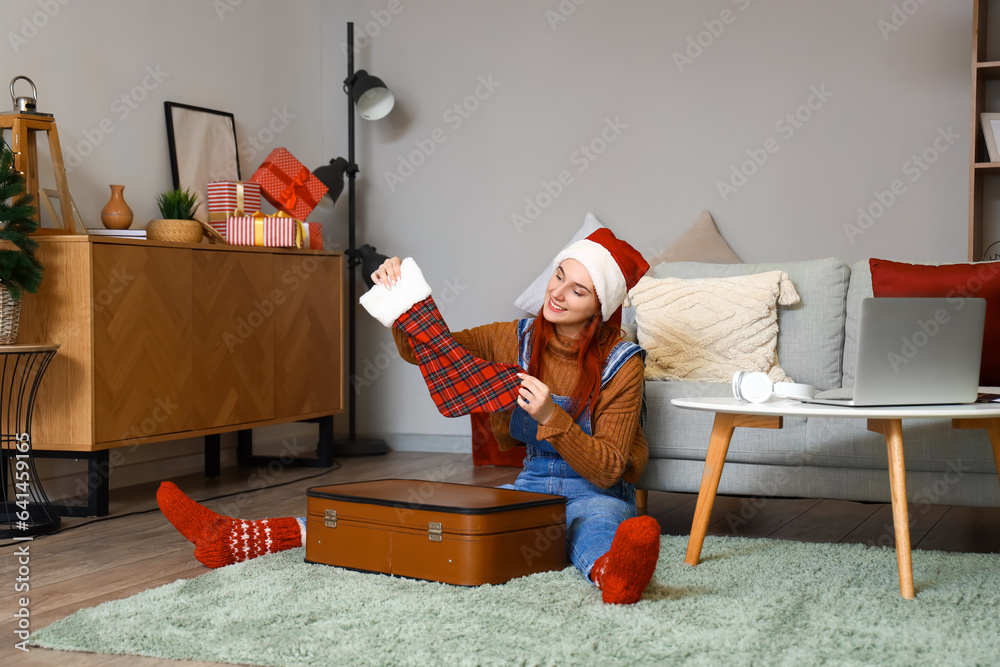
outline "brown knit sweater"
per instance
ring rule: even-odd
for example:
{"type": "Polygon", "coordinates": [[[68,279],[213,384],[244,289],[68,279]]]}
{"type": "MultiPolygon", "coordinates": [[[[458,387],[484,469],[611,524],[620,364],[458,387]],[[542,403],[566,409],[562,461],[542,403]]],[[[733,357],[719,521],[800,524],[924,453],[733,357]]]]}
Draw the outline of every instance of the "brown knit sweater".
{"type": "MultiPolygon", "coordinates": [[[[571,415],[558,406],[547,424],[538,426],[538,440],[547,440],[578,474],[601,488],[608,488],[622,478],[633,484],[640,478],[648,459],[648,446],[639,422],[643,385],[643,365],[640,357],[636,355],[628,360],[602,389],[591,418],[592,435],[588,436],[574,421],[571,415]]],[[[452,333],[457,342],[481,359],[516,365],[518,358],[517,321],[495,323],[452,333]]],[[[575,339],[555,335],[544,354],[542,380],[554,395],[570,396],[577,380],[575,339]]],[[[520,443],[509,435],[510,412],[490,414],[492,428],[501,450],[506,450],[520,443]]],[[[411,363],[417,363],[405,333],[394,327],[392,331],[401,357],[411,363]]]]}

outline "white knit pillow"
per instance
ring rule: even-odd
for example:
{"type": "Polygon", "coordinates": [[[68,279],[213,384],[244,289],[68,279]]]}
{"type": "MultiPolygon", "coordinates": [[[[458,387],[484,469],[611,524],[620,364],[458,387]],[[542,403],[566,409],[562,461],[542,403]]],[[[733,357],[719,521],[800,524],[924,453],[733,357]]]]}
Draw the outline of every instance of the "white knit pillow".
{"type": "Polygon", "coordinates": [[[780,270],[765,273],[724,278],[688,279],[643,277],[628,295],[636,310],[638,343],[647,351],[645,375],[647,379],[713,382],[730,382],[736,370],[766,372],[774,382],[791,381],[778,365],[776,350],[778,330],[776,305],[791,305],[799,302],[799,297],[787,274],[780,270]]]}

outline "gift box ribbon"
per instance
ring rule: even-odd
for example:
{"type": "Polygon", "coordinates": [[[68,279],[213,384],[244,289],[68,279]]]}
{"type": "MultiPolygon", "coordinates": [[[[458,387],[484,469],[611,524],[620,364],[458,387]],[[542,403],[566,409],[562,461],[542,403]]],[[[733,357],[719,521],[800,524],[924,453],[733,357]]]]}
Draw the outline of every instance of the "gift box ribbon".
{"type": "Polygon", "coordinates": [[[268,171],[286,186],[283,192],[275,197],[276,201],[283,208],[289,210],[294,209],[300,196],[312,209],[316,206],[317,202],[305,186],[311,175],[311,171],[304,165],[294,178],[286,174],[276,165],[270,161],[265,161],[259,168],[268,171]]]}
{"type": "Polygon", "coordinates": [[[225,222],[228,217],[242,217],[246,215],[244,207],[245,203],[244,193],[245,189],[244,183],[240,182],[236,182],[236,193],[237,197],[236,208],[234,211],[218,211],[209,213],[209,222],[225,222]]]}
{"type": "Polygon", "coordinates": [[[281,211],[272,216],[268,216],[259,211],[252,215],[254,222],[254,234],[253,238],[255,246],[265,246],[265,221],[268,219],[291,219],[294,224],[294,242],[296,248],[302,248],[306,233],[304,223],[281,211]]]}

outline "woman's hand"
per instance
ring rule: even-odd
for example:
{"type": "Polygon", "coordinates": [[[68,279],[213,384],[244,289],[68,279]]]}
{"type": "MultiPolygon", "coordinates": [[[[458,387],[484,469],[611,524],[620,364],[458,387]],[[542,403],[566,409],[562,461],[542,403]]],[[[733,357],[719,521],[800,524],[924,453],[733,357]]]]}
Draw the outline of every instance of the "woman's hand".
{"type": "Polygon", "coordinates": [[[383,263],[371,276],[373,283],[377,284],[389,289],[401,278],[401,260],[397,257],[393,257],[384,261],[383,263]]]}
{"type": "Polygon", "coordinates": [[[518,376],[521,380],[521,387],[519,391],[518,404],[522,408],[540,424],[546,424],[555,412],[555,406],[548,386],[536,378],[525,373],[519,373],[518,376]]]}

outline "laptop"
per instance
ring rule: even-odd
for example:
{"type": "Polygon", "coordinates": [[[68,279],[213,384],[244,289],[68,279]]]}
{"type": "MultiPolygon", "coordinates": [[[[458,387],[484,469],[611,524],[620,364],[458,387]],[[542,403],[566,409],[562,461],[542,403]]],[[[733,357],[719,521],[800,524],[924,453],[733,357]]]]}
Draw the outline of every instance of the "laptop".
{"type": "Polygon", "coordinates": [[[949,297],[945,298],[866,298],[862,303],[854,387],[819,392],[813,398],[795,397],[802,402],[849,406],[888,406],[966,404],[975,402],[977,398],[985,320],[986,299],[949,297]]]}

